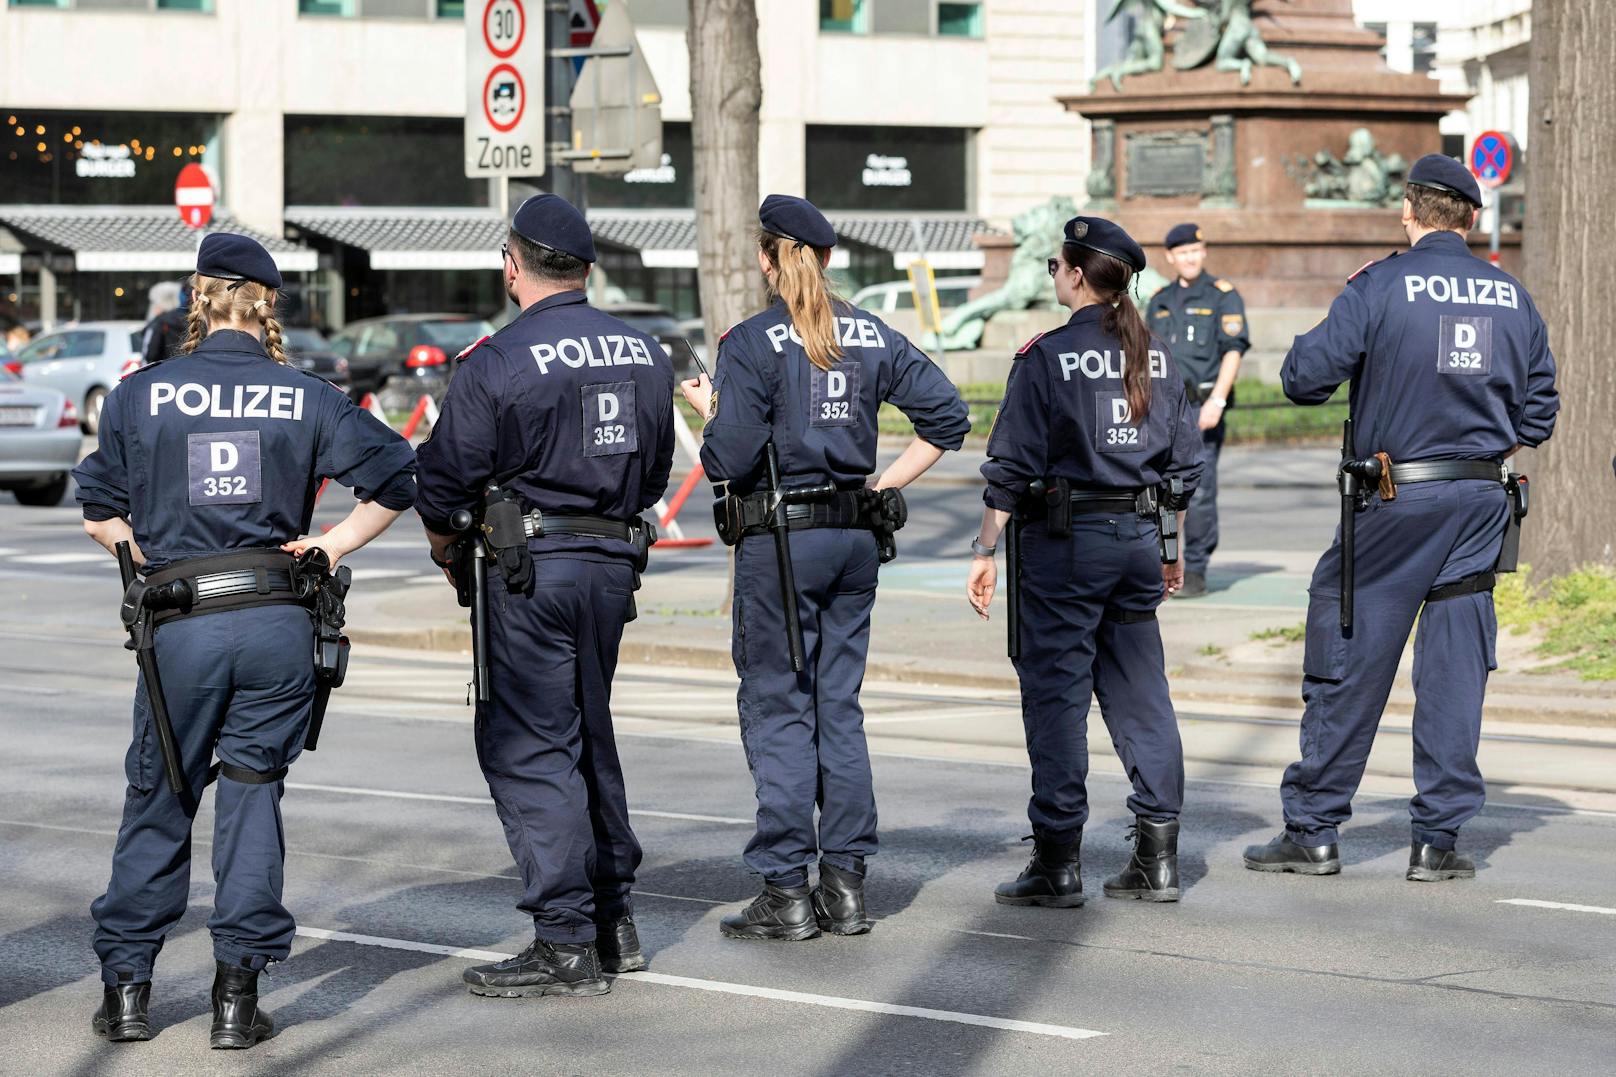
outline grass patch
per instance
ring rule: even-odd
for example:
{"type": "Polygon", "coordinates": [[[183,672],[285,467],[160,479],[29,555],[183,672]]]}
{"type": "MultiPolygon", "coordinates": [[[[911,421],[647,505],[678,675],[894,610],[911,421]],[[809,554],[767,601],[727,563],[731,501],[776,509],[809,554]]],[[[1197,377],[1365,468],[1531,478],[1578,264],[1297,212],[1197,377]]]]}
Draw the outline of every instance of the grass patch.
{"type": "Polygon", "coordinates": [[[1499,623],[1515,632],[1537,629],[1543,631],[1544,639],[1534,650],[1538,655],[1559,660],[1546,668],[1576,672],[1585,680],[1600,681],[1616,680],[1616,571],[1602,566],[1585,567],[1538,585],[1531,580],[1529,567],[1523,564],[1518,573],[1501,575],[1493,595],[1499,623]]]}
{"type": "Polygon", "coordinates": [[[1197,654],[1204,657],[1215,658],[1220,658],[1224,656],[1225,652],[1222,647],[1212,644],[1206,644],[1197,649],[1197,654]]]}
{"type": "Polygon", "coordinates": [[[1306,627],[1305,622],[1297,625],[1262,629],[1252,632],[1250,638],[1256,641],[1267,641],[1276,645],[1283,644],[1290,644],[1303,642],[1305,638],[1306,627]]]}

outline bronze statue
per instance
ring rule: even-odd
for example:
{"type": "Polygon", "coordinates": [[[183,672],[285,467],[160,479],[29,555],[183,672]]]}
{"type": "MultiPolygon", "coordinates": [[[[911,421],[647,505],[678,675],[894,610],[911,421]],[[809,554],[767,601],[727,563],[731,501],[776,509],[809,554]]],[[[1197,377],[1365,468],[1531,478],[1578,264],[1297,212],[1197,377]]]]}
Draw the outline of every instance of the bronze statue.
{"type": "Polygon", "coordinates": [[[1162,71],[1165,55],[1163,38],[1166,16],[1171,15],[1186,19],[1200,20],[1206,18],[1206,11],[1197,7],[1185,7],[1171,0],[1116,0],[1106,22],[1113,20],[1127,10],[1134,16],[1134,30],[1123,59],[1116,64],[1098,71],[1088,84],[1091,94],[1101,78],[1109,78],[1114,88],[1120,92],[1122,88],[1122,78],[1128,75],[1162,71]]]}
{"type": "Polygon", "coordinates": [[[1216,69],[1222,71],[1239,71],[1242,86],[1249,84],[1253,65],[1282,67],[1288,72],[1293,84],[1299,84],[1301,77],[1301,66],[1292,58],[1271,52],[1256,29],[1252,15],[1253,0],[1222,0],[1217,20],[1221,29],[1216,54],[1216,69]]]}

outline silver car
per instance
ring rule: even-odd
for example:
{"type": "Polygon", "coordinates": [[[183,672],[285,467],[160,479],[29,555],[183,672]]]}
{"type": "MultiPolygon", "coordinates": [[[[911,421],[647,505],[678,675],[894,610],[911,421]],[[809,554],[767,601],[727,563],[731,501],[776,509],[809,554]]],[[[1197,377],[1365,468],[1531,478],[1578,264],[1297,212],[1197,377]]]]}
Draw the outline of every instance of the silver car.
{"type": "Polygon", "coordinates": [[[31,384],[53,388],[63,393],[77,408],[83,430],[92,434],[97,431],[101,409],[106,395],[128,371],[139,366],[144,323],[133,321],[105,321],[70,324],[37,337],[18,352],[13,361],[20,364],[23,380],[31,384]]]}
{"type": "Polygon", "coordinates": [[[0,490],[12,490],[20,503],[31,506],[53,506],[61,502],[70,484],[69,472],[78,460],[82,440],[76,408],[60,391],[26,384],[7,371],[0,368],[0,490]]]}

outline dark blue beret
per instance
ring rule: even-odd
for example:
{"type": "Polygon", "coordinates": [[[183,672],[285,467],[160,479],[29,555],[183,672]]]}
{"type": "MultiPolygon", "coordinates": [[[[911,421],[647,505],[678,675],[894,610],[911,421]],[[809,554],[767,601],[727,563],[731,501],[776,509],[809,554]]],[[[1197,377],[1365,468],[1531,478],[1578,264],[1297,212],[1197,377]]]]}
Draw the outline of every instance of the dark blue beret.
{"type": "Polygon", "coordinates": [[[513,230],[525,238],[545,248],[575,257],[587,263],[594,263],[597,259],[593,237],[584,215],[568,201],[552,193],[543,193],[526,198],[516,211],[512,224],[513,230]]]}
{"type": "Polygon", "coordinates": [[[759,224],[767,232],[793,239],[815,248],[830,248],[835,246],[837,239],[836,232],[822,213],[807,200],[789,195],[771,194],[764,199],[759,211],[759,224]]]}
{"type": "Polygon", "coordinates": [[[1469,170],[1455,159],[1441,154],[1429,154],[1417,160],[1408,173],[1407,182],[1460,196],[1478,208],[1482,206],[1480,186],[1469,170]]]}
{"type": "Polygon", "coordinates": [[[221,232],[205,235],[199,247],[196,271],[200,275],[236,281],[252,281],[272,289],[279,289],[282,285],[282,277],[272,256],[259,242],[245,235],[221,232]]]}
{"type": "Polygon", "coordinates": [[[1204,237],[1199,226],[1193,223],[1182,223],[1175,226],[1168,232],[1164,241],[1164,247],[1169,250],[1199,242],[1203,242],[1204,237]]]}
{"type": "Polygon", "coordinates": [[[1067,221],[1064,230],[1064,241],[1097,251],[1115,258],[1127,264],[1136,272],[1143,271],[1148,264],[1143,250],[1119,225],[1099,217],[1077,216],[1067,221]]]}

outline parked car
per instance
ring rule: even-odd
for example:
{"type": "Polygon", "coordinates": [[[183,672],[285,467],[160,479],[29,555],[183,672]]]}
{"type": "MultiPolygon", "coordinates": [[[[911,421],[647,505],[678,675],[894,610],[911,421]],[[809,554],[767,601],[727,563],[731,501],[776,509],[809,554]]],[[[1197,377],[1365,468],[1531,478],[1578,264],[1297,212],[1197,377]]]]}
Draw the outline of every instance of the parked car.
{"type": "Polygon", "coordinates": [[[677,378],[682,379],[695,376],[696,372],[682,341],[691,339],[683,324],[672,312],[656,304],[630,301],[602,305],[602,310],[659,341],[670,356],[677,378]]]}
{"type": "Polygon", "coordinates": [[[299,369],[320,377],[345,391],[349,390],[349,369],[348,360],[334,352],[322,332],[311,327],[287,327],[283,333],[283,345],[289,364],[299,369]]]}
{"type": "Polygon", "coordinates": [[[77,411],[72,401],[55,389],[27,384],[8,370],[0,368],[0,490],[11,490],[22,505],[50,507],[59,504],[68,491],[71,469],[77,462],[82,441],[77,411]]]}
{"type": "MultiPolygon", "coordinates": [[[[871,285],[861,289],[852,296],[852,305],[880,315],[896,310],[910,310],[914,308],[914,293],[909,281],[904,279],[871,285]]],[[[950,309],[964,304],[969,297],[970,291],[980,286],[982,282],[979,276],[936,277],[940,307],[950,309]]]]}
{"type": "Polygon", "coordinates": [[[472,314],[404,314],[351,322],[330,340],[330,350],[348,362],[349,395],[358,400],[368,393],[378,393],[391,379],[401,379],[404,384],[397,386],[411,396],[427,393],[438,399],[448,385],[449,361],[466,347],[494,330],[488,321],[472,314]]]}
{"type": "Polygon", "coordinates": [[[30,384],[60,390],[75,406],[85,433],[96,434],[104,398],[125,374],[141,365],[140,346],[144,323],[136,321],[103,321],[71,324],[36,337],[19,351],[13,361],[20,365],[22,379],[30,384]]]}

